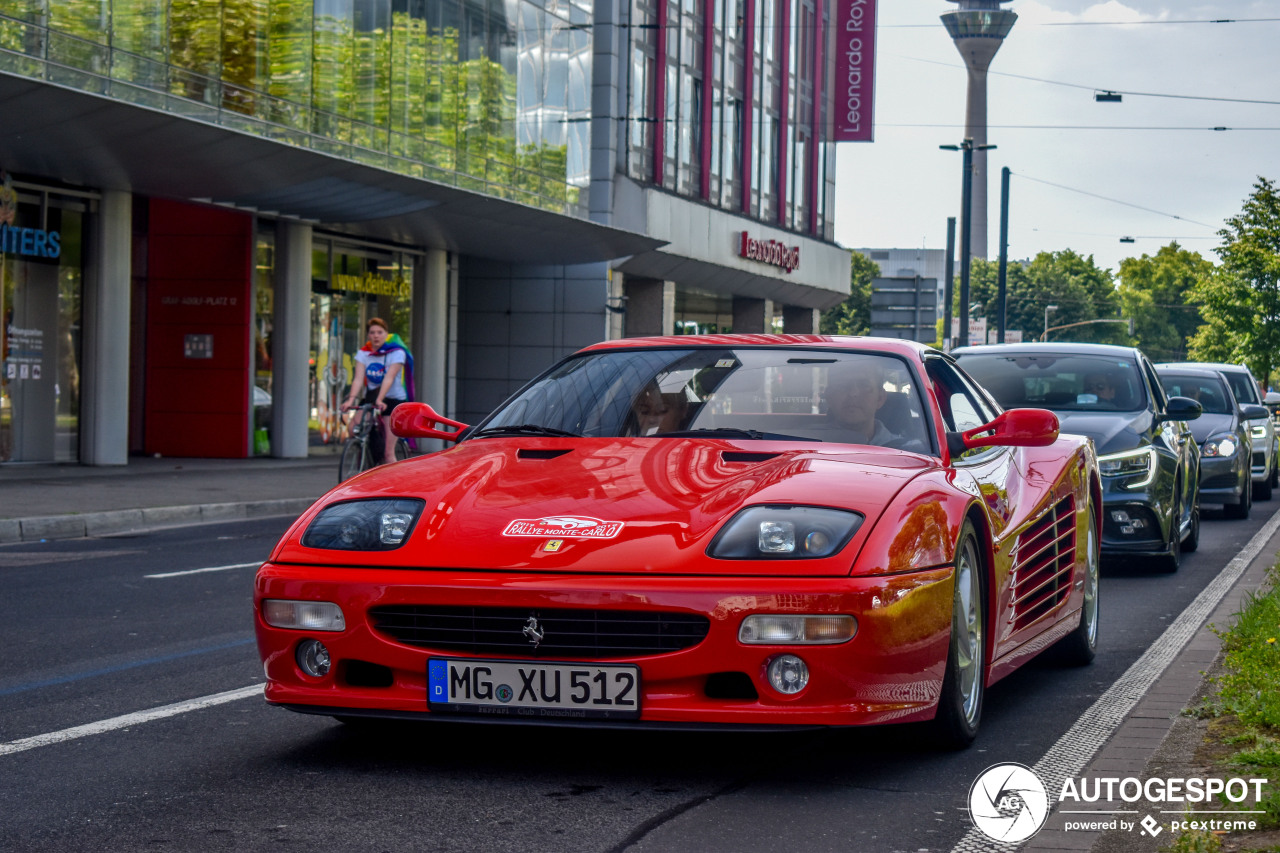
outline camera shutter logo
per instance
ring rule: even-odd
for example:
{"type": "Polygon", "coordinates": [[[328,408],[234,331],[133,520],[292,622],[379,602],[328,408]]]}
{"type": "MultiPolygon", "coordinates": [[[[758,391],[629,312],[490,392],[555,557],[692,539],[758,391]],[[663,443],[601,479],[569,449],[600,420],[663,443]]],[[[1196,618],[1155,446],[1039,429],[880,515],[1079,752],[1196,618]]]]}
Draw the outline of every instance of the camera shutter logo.
{"type": "Polygon", "coordinates": [[[1028,839],[1042,828],[1049,813],[1049,798],[1043,782],[1032,770],[1021,764],[1008,763],[993,765],[978,776],[969,792],[969,812],[975,826],[984,834],[993,840],[1010,843],[1017,843],[1028,839]]]}

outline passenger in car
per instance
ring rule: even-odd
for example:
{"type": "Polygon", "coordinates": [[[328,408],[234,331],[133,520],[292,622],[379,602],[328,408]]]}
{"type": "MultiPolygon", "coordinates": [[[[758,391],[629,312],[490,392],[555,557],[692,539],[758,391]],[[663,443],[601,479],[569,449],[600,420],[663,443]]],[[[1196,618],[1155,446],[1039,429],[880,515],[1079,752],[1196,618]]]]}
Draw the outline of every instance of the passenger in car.
{"type": "Polygon", "coordinates": [[[821,440],[885,446],[897,446],[903,438],[888,428],[878,417],[888,398],[883,374],[879,367],[870,362],[836,364],[829,369],[826,390],[826,420],[811,429],[821,440]]]}

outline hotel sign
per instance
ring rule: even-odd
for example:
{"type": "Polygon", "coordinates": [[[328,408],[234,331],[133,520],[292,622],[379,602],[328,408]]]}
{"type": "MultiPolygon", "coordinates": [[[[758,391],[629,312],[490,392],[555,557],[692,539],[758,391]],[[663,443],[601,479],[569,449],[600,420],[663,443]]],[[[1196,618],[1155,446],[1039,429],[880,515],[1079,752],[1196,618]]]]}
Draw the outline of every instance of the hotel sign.
{"type": "Polygon", "coordinates": [[[833,23],[834,36],[835,71],[831,91],[833,122],[831,142],[858,141],[873,142],[873,114],[876,0],[835,0],[836,17],[833,23]]]}
{"type": "Polygon", "coordinates": [[[800,246],[789,247],[777,241],[752,239],[747,231],[741,231],[740,236],[739,257],[779,267],[786,273],[790,273],[800,265],[800,246]]]}

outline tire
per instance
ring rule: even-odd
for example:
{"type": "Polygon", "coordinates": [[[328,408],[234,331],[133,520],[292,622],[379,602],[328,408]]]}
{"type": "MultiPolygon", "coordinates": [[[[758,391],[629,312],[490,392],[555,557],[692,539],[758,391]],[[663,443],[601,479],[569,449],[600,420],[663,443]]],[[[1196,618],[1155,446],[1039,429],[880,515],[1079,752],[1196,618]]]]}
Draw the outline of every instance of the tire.
{"type": "Polygon", "coordinates": [[[406,439],[397,438],[394,448],[394,460],[398,462],[406,460],[410,457],[410,450],[406,439]]]}
{"type": "Polygon", "coordinates": [[[343,449],[340,459],[339,484],[370,467],[366,442],[356,439],[352,439],[347,442],[343,449]]]}
{"type": "Polygon", "coordinates": [[[1243,520],[1248,518],[1251,512],[1252,500],[1252,486],[1247,482],[1242,490],[1239,501],[1235,504],[1228,504],[1224,506],[1224,513],[1228,519],[1243,520]]]}
{"type": "Polygon", "coordinates": [[[1280,455],[1273,453],[1270,475],[1270,483],[1272,487],[1280,487],[1280,455]]]}
{"type": "Polygon", "coordinates": [[[1092,662],[1096,654],[1098,636],[1099,610],[1098,596],[1100,568],[1100,552],[1094,507],[1089,507],[1088,532],[1085,544],[1085,558],[1084,599],[1081,610],[1080,623],[1073,631],[1057,643],[1056,652],[1063,663],[1073,666],[1083,666],[1092,662]]]}
{"type": "Polygon", "coordinates": [[[1157,565],[1160,571],[1171,574],[1176,573],[1180,567],[1182,550],[1181,545],[1181,512],[1180,500],[1172,515],[1171,524],[1173,528],[1171,532],[1168,551],[1163,555],[1157,557],[1157,565]]]}
{"type": "Polygon", "coordinates": [[[1186,538],[1182,541],[1181,550],[1185,553],[1190,553],[1195,552],[1198,548],[1200,533],[1201,513],[1198,498],[1192,510],[1191,517],[1190,530],[1186,538]]]}
{"type": "Polygon", "coordinates": [[[962,749],[972,744],[978,732],[985,690],[985,621],[986,617],[985,570],[978,547],[978,540],[971,522],[966,519],[957,542],[954,577],[952,629],[945,672],[933,727],[935,737],[945,748],[962,749]]]}
{"type": "Polygon", "coordinates": [[[1252,485],[1253,497],[1256,500],[1267,501],[1272,499],[1273,493],[1272,481],[1269,475],[1264,481],[1256,482],[1252,485]]]}

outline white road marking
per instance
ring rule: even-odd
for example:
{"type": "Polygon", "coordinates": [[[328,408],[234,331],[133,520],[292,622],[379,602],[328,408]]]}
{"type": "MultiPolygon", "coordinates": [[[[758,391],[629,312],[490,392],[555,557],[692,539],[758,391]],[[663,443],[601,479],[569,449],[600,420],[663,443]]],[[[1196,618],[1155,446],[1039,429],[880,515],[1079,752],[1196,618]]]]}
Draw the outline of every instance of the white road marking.
{"type": "MultiPolygon", "coordinates": [[[[1075,723],[1032,768],[1050,792],[1060,791],[1066,778],[1077,776],[1098,750],[1122,723],[1131,710],[1169,666],[1241,575],[1280,527],[1280,512],[1276,512],[1251,540],[1201,592],[1148,649],[1075,723]]],[[[991,849],[991,842],[981,831],[973,826],[953,849],[951,853],[984,853],[991,849]]]]}
{"type": "Polygon", "coordinates": [[[265,685],[258,684],[246,687],[124,715],[109,719],[0,744],[0,756],[107,732],[230,702],[262,694],[265,685]]]}
{"type": "Polygon", "coordinates": [[[144,577],[150,579],[161,579],[201,573],[218,572],[260,566],[262,562],[245,563],[203,568],[165,573],[161,573],[145,575],[144,577]]]}

